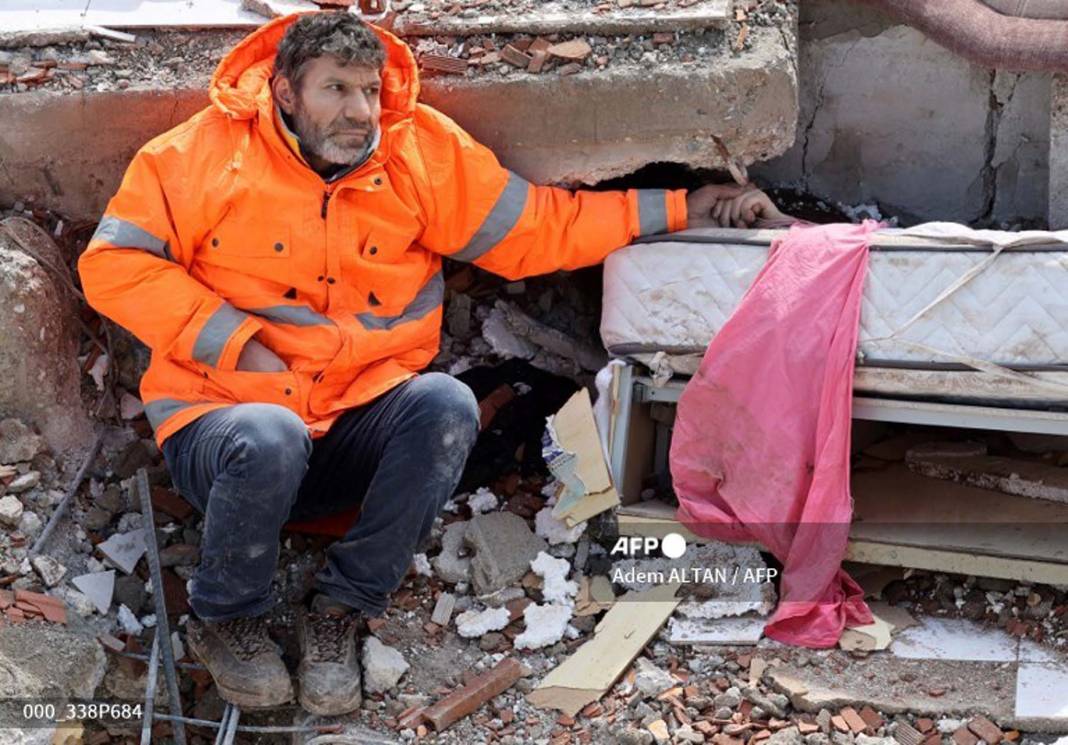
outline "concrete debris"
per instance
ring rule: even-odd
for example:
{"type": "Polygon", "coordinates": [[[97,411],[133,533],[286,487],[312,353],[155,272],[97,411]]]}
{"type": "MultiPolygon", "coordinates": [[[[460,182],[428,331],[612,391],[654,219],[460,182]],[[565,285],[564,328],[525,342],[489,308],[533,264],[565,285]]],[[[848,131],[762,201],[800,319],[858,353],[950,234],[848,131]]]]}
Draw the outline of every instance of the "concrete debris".
{"type": "Polygon", "coordinates": [[[564,559],[557,559],[544,552],[540,552],[530,566],[531,570],[537,575],[543,579],[542,596],[546,601],[570,607],[574,606],[574,598],[578,592],[578,584],[567,579],[571,569],[571,564],[564,559]]]}
{"type": "Polygon", "coordinates": [[[80,618],[90,618],[97,610],[90,598],[83,593],[75,589],[61,585],[55,588],[54,593],[63,600],[67,607],[74,611],[80,618]]]}
{"type": "Polygon", "coordinates": [[[368,636],[364,641],[361,658],[363,673],[363,683],[365,690],[371,693],[380,693],[393,689],[398,683],[410,666],[399,651],[392,647],[385,645],[376,636],[368,636]]]}
{"type": "Polygon", "coordinates": [[[421,576],[430,577],[434,575],[429,561],[425,553],[418,553],[413,555],[412,565],[417,575],[421,576]]]}
{"type": "Polygon", "coordinates": [[[538,348],[533,344],[519,337],[509,328],[506,315],[500,308],[494,308],[482,326],[482,336],[496,354],[504,359],[515,358],[530,360],[536,355],[538,348]]]}
{"type": "Polygon", "coordinates": [[[127,574],[131,574],[141,556],[145,553],[146,549],[144,534],[142,528],[125,533],[115,533],[105,541],[97,545],[97,549],[118,568],[127,574]]]}
{"type": "Polygon", "coordinates": [[[439,595],[431,615],[431,622],[443,627],[449,623],[456,603],[456,598],[453,594],[446,592],[439,593],[439,595]]]}
{"type": "Polygon", "coordinates": [[[0,498],[0,522],[10,527],[17,527],[23,513],[23,504],[14,496],[8,495],[0,498]]]}
{"type": "Polygon", "coordinates": [[[483,486],[477,490],[474,494],[468,497],[467,503],[473,515],[477,515],[497,509],[499,502],[498,498],[493,492],[483,486]]]}
{"type": "Polygon", "coordinates": [[[93,636],[76,632],[62,626],[48,625],[0,624],[0,698],[9,699],[41,700],[46,697],[51,700],[79,699],[92,700],[103,678],[107,664],[105,653],[93,636]]]}
{"type": "Polygon", "coordinates": [[[524,609],[525,631],[514,639],[514,646],[518,649],[535,649],[552,645],[558,642],[563,638],[573,613],[572,608],[567,605],[553,604],[531,604],[524,609]]]}
{"type": "Polygon", "coordinates": [[[932,453],[929,448],[914,448],[907,453],[906,462],[910,470],[928,477],[952,481],[1010,494],[1063,503],[1068,503],[1068,477],[1064,468],[1050,463],[984,455],[932,453]]]}
{"type": "Polygon", "coordinates": [[[26,509],[23,513],[18,525],[18,532],[26,536],[30,539],[36,539],[40,534],[43,529],[43,522],[38,514],[26,509]]]}
{"type": "Polygon", "coordinates": [[[748,645],[756,645],[762,636],[764,627],[767,622],[765,618],[750,614],[736,617],[700,618],[674,617],[669,620],[666,630],[666,638],[671,644],[748,645]]]}
{"type": "Polygon", "coordinates": [[[546,542],[532,533],[524,519],[510,512],[495,512],[474,517],[469,523],[463,541],[475,551],[471,563],[471,581],[477,594],[482,595],[494,592],[518,581],[528,570],[531,561],[536,558],[539,552],[548,549],[546,542]]]}
{"type": "Polygon", "coordinates": [[[0,420],[0,464],[6,464],[32,461],[37,454],[45,449],[46,445],[43,438],[30,430],[21,420],[13,418],[0,420]]]}
{"type": "Polygon", "coordinates": [[[54,587],[60,583],[66,573],[67,569],[52,557],[44,555],[38,555],[33,558],[31,564],[48,587],[54,587]]]}
{"type": "Polygon", "coordinates": [[[18,476],[8,484],[6,490],[9,494],[16,495],[29,491],[39,485],[41,476],[39,472],[32,470],[18,476]]]}
{"type": "Polygon", "coordinates": [[[245,9],[259,14],[267,18],[274,18],[294,13],[320,10],[318,5],[304,0],[241,0],[241,7],[245,9]]]}
{"type": "Polygon", "coordinates": [[[638,657],[635,661],[635,667],[636,673],[634,681],[634,686],[647,697],[654,697],[674,686],[676,681],[669,673],[656,666],[652,661],[644,657],[638,657]]]}
{"type": "Polygon", "coordinates": [[[144,413],[144,407],[142,401],[128,392],[123,391],[119,402],[120,416],[125,420],[131,420],[136,418],[144,413]]]}
{"type": "Polygon", "coordinates": [[[449,584],[455,584],[468,581],[470,577],[471,565],[471,558],[460,556],[464,543],[464,538],[469,523],[464,521],[450,523],[445,529],[441,539],[442,550],[433,560],[433,567],[438,576],[445,582],[449,584]]]}
{"type": "Polygon", "coordinates": [[[457,632],[461,637],[472,638],[481,636],[491,631],[495,631],[505,628],[511,620],[508,608],[489,608],[481,611],[469,610],[462,613],[456,617],[456,624],[457,632]]]}
{"type": "Polygon", "coordinates": [[[576,543],[588,525],[586,521],[580,522],[570,529],[565,522],[553,516],[553,507],[544,507],[535,516],[535,533],[546,540],[551,545],[566,543],[576,543]]]}
{"type": "Polygon", "coordinates": [[[120,626],[124,632],[138,637],[143,631],[143,627],[141,623],[130,609],[126,606],[120,604],[117,613],[117,619],[120,626]]]}
{"type": "Polygon", "coordinates": [[[107,613],[110,608],[115,588],[115,570],[108,570],[101,572],[85,574],[71,579],[71,583],[87,596],[99,613],[103,615],[107,613]]]}

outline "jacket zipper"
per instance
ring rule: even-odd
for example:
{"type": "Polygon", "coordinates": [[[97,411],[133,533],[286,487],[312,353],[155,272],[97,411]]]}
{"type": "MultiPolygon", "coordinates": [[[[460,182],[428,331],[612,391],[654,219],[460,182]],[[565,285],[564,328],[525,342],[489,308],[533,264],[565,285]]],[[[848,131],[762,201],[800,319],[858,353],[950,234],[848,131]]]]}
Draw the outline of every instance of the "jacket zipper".
{"type": "Polygon", "coordinates": [[[323,191],[323,197],[321,207],[321,217],[324,221],[327,216],[328,205],[331,194],[329,191],[323,191]]]}

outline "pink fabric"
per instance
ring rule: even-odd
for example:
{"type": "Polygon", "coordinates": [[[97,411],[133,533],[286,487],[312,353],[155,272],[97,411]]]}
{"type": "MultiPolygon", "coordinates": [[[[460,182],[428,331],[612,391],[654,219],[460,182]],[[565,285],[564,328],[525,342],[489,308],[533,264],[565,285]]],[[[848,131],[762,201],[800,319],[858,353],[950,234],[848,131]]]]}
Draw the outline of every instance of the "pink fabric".
{"type": "Polygon", "coordinates": [[[733,314],[708,347],[699,370],[680,397],[670,455],[671,473],[680,504],[676,517],[698,535],[730,541],[757,541],[784,563],[779,604],[764,633],[781,642],[819,648],[835,646],[844,628],[873,622],[861,588],[841,569],[852,513],[849,478],[852,387],[861,298],[867,266],[870,235],[880,224],[867,220],[863,225],[795,226],[772,246],[771,256],[733,314]]]}

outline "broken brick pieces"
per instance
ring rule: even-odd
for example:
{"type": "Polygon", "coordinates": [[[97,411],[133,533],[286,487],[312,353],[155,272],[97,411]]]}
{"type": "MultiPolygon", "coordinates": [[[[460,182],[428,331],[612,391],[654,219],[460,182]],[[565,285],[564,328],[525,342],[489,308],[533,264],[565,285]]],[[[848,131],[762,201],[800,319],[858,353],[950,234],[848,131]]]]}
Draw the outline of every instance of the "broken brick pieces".
{"type": "Polygon", "coordinates": [[[573,62],[580,62],[586,59],[592,52],[592,48],[586,41],[579,39],[572,40],[551,45],[547,50],[550,55],[573,62]]]}
{"type": "Polygon", "coordinates": [[[966,724],[968,730],[985,742],[989,745],[996,745],[1004,739],[1004,734],[998,726],[984,716],[976,716],[966,724]]]}
{"type": "MultiPolygon", "coordinates": [[[[521,51],[513,45],[509,44],[501,51],[500,56],[502,60],[520,69],[527,69],[533,60],[533,56],[525,53],[521,51]]],[[[515,396],[513,391],[512,397],[515,396]]],[[[509,390],[512,387],[508,386],[509,390]]]]}
{"type": "Polygon", "coordinates": [[[448,74],[465,74],[469,61],[445,55],[425,54],[420,57],[420,64],[423,70],[432,71],[448,74]]]}
{"type": "Polygon", "coordinates": [[[66,604],[61,600],[48,595],[22,590],[11,591],[0,590],[0,608],[4,617],[15,624],[29,619],[42,618],[50,623],[67,624],[66,604]]]}
{"type": "Polygon", "coordinates": [[[524,674],[524,668],[515,658],[507,657],[487,672],[474,677],[462,687],[451,693],[436,703],[424,708],[403,713],[400,718],[401,726],[413,728],[424,721],[428,722],[436,731],[442,731],[453,723],[477,710],[480,706],[509,688],[524,674]]]}
{"type": "Polygon", "coordinates": [[[151,501],[155,511],[164,513],[179,521],[183,521],[194,513],[194,509],[185,499],[164,487],[154,485],[151,489],[151,501]]]}

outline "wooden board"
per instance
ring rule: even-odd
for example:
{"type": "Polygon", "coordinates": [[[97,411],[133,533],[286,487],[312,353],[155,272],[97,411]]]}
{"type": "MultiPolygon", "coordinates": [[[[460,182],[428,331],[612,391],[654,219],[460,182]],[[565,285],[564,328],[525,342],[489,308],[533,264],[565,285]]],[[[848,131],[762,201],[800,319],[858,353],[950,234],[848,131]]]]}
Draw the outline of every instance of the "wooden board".
{"type": "MultiPolygon", "coordinates": [[[[895,465],[884,470],[854,473],[852,484],[857,519],[854,523],[844,559],[850,561],[1054,584],[1068,584],[1068,505],[1015,496],[920,476],[909,471],[904,465],[895,465]]],[[[690,542],[703,542],[674,519],[674,506],[658,501],[624,505],[616,511],[620,535],[664,535],[669,532],[680,532],[690,542]]]]}

